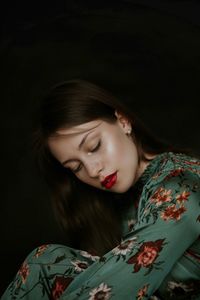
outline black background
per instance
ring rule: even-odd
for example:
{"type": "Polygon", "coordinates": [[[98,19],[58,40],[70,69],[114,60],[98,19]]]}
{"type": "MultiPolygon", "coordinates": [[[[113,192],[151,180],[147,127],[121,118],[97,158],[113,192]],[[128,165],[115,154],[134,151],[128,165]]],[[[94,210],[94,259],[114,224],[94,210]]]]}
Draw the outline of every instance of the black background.
{"type": "Polygon", "coordinates": [[[127,103],[158,136],[176,145],[189,147],[193,150],[199,152],[200,143],[199,132],[199,119],[200,53],[200,3],[196,1],[136,1],[132,0],[110,1],[101,1],[59,1],[49,2],[21,1],[1,3],[1,43],[0,47],[1,83],[1,217],[1,291],[3,291],[14,275],[25,257],[32,249],[41,244],[50,242],[63,243],[64,237],[59,230],[52,213],[47,187],[37,172],[31,154],[31,133],[36,108],[44,94],[52,84],[62,80],[80,78],[92,81],[108,89],[127,103]]]}

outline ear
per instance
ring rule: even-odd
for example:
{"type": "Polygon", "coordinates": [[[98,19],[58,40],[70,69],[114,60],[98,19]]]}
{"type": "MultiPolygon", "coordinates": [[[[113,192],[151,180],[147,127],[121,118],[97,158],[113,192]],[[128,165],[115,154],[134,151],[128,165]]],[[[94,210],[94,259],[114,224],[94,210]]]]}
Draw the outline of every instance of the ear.
{"type": "Polygon", "coordinates": [[[120,112],[115,110],[115,115],[117,119],[117,121],[119,125],[123,130],[126,133],[132,129],[131,123],[130,122],[126,116],[120,112]]]}

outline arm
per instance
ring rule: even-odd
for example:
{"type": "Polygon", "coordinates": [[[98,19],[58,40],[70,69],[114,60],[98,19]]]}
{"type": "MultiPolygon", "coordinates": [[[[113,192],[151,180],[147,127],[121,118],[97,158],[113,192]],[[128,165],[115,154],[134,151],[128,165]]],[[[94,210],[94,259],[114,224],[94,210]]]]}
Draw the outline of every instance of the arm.
{"type": "Polygon", "coordinates": [[[71,262],[74,258],[70,251],[70,248],[61,245],[53,244],[43,245],[33,250],[27,257],[21,266],[13,281],[9,285],[2,297],[1,300],[15,300],[19,299],[34,300],[41,299],[46,300],[50,299],[55,300],[59,298],[63,291],[70,284],[74,277],[74,273],[71,262]]]}
{"type": "Polygon", "coordinates": [[[61,299],[95,299],[94,295],[98,293],[104,293],[105,299],[142,299],[142,295],[148,298],[157,290],[166,276],[172,269],[174,265],[184,253],[194,242],[198,238],[200,231],[199,214],[200,216],[200,200],[199,176],[189,171],[184,171],[172,176],[168,176],[163,180],[149,186],[144,190],[141,198],[139,210],[138,223],[135,231],[127,235],[123,243],[105,255],[100,262],[95,263],[82,274],[68,288],[61,299]]]}

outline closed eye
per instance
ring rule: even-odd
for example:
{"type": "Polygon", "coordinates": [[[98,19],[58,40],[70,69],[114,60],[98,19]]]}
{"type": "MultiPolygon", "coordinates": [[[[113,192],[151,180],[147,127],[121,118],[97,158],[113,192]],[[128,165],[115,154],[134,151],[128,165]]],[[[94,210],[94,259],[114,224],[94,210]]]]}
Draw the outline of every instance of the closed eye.
{"type": "Polygon", "coordinates": [[[97,145],[96,144],[95,148],[94,148],[89,152],[94,152],[98,150],[99,149],[101,145],[101,141],[99,141],[97,145]]]}
{"type": "Polygon", "coordinates": [[[72,172],[75,173],[79,172],[80,171],[82,167],[80,163],[79,166],[75,169],[73,170],[72,168],[72,172]]]}
{"type": "MultiPolygon", "coordinates": [[[[97,144],[90,152],[92,152],[92,153],[97,151],[100,147],[101,146],[101,142],[100,140],[97,144]]],[[[72,168],[72,172],[74,173],[77,173],[81,170],[82,166],[80,163],[77,168],[73,170],[72,168]]]]}

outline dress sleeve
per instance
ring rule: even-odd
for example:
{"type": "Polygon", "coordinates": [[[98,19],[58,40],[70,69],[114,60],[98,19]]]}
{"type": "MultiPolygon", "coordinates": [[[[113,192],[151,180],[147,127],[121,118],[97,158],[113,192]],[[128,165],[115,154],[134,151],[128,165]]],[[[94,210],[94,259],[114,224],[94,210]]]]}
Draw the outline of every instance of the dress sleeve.
{"type": "Polygon", "coordinates": [[[21,299],[28,300],[58,300],[63,292],[71,282],[73,279],[74,275],[72,263],[74,259],[74,255],[71,251],[71,249],[65,246],[57,244],[48,244],[39,246],[30,253],[22,264],[14,279],[10,284],[2,296],[1,300],[17,300],[21,299]]]}
{"type": "Polygon", "coordinates": [[[24,262],[20,268],[14,279],[10,284],[4,293],[1,299],[2,300],[26,299],[29,299],[30,296],[32,300],[33,299],[42,299],[46,300],[49,299],[48,286],[44,279],[46,278],[42,275],[42,270],[41,265],[37,264],[29,264],[28,262],[24,261],[24,262]]]}
{"type": "Polygon", "coordinates": [[[200,184],[199,175],[187,170],[186,171],[179,169],[170,173],[160,180],[155,181],[155,184],[147,186],[142,195],[138,212],[138,221],[133,232],[126,235],[122,243],[104,256],[100,261],[93,264],[75,280],[61,298],[65,300],[84,299],[94,300],[95,299],[149,299],[159,287],[166,276],[172,269],[174,265],[184,253],[197,239],[200,233],[200,184]]]}

